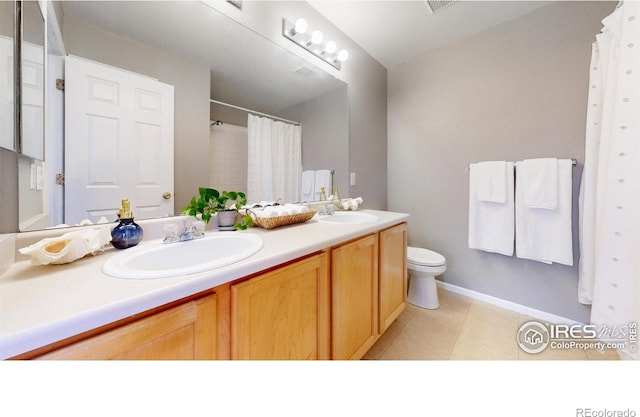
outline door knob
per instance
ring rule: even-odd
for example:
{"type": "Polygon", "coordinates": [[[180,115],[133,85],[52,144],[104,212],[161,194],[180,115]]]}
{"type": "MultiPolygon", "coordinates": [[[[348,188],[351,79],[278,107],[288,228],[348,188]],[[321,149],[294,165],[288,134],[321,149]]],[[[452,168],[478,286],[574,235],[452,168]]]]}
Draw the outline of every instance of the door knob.
{"type": "Polygon", "coordinates": [[[171,198],[172,196],[173,195],[169,192],[164,192],[162,195],[163,199],[167,200],[171,198]]]}

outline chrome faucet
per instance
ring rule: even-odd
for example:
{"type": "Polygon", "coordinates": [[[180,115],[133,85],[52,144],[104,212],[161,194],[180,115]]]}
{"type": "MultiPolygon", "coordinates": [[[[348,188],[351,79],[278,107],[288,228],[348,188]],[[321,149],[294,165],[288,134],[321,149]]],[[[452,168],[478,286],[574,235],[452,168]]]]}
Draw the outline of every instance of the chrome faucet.
{"type": "Polygon", "coordinates": [[[187,221],[186,219],[184,224],[185,224],[183,232],[180,235],[179,241],[186,241],[193,240],[194,238],[194,230],[193,223],[187,226],[187,221]]]}
{"type": "Polygon", "coordinates": [[[333,215],[336,210],[335,206],[331,204],[327,204],[329,205],[325,205],[319,206],[318,210],[318,214],[321,216],[328,215],[333,215]]]}
{"type": "Polygon", "coordinates": [[[182,232],[178,232],[178,226],[175,224],[168,224],[163,227],[164,236],[163,243],[171,243],[187,241],[203,237],[205,236],[204,231],[206,224],[200,220],[192,220],[190,224],[188,224],[189,219],[185,219],[182,232]]]}

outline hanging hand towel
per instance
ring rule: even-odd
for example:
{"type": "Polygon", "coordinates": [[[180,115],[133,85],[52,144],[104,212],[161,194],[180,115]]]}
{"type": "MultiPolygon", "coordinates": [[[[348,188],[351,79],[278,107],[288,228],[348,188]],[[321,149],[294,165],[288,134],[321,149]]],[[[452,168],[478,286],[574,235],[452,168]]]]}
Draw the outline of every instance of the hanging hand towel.
{"type": "Polygon", "coordinates": [[[521,164],[519,161],[516,179],[516,257],[533,260],[549,264],[553,262],[573,266],[572,229],[572,161],[568,159],[560,159],[558,163],[558,186],[557,205],[556,209],[530,208],[525,205],[527,190],[527,185],[520,171],[521,164]]]}
{"type": "Polygon", "coordinates": [[[514,166],[513,162],[505,162],[505,198],[504,203],[478,201],[478,164],[470,164],[469,214],[469,229],[468,242],[469,248],[476,249],[508,256],[512,256],[514,249],[514,166]]]}
{"type": "Polygon", "coordinates": [[[332,186],[332,181],[331,170],[317,170],[315,174],[315,201],[320,201],[321,189],[323,186],[327,197],[333,193],[332,186]]]}
{"type": "Polygon", "coordinates": [[[505,203],[506,199],[506,183],[507,179],[506,161],[487,161],[474,164],[473,168],[477,179],[476,183],[477,189],[477,195],[478,201],[501,203],[505,203]]]}
{"type": "Polygon", "coordinates": [[[524,187],[523,192],[524,205],[529,208],[556,209],[558,202],[558,159],[554,158],[540,158],[538,159],[530,159],[519,162],[517,169],[517,175],[524,187]]]}
{"type": "Polygon", "coordinates": [[[301,197],[301,201],[314,201],[315,197],[315,171],[311,170],[307,170],[302,173],[301,197]]]}

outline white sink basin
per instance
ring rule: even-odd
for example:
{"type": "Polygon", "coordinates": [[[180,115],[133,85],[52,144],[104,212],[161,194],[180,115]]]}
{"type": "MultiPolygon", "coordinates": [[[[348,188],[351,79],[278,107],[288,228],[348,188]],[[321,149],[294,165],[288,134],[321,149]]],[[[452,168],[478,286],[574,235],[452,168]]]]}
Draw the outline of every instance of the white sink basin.
{"type": "Polygon", "coordinates": [[[104,273],[118,278],[141,279],[163,278],[196,273],[219,268],[246,259],[262,249],[263,242],[260,236],[249,233],[228,233],[218,232],[206,236],[202,238],[189,241],[165,244],[160,241],[149,243],[124,250],[110,258],[104,263],[102,269],[104,273]]]}
{"type": "Polygon", "coordinates": [[[375,215],[368,213],[361,212],[343,211],[339,211],[331,215],[316,215],[315,217],[317,221],[325,223],[344,224],[360,224],[373,223],[378,221],[379,217],[375,215]]]}

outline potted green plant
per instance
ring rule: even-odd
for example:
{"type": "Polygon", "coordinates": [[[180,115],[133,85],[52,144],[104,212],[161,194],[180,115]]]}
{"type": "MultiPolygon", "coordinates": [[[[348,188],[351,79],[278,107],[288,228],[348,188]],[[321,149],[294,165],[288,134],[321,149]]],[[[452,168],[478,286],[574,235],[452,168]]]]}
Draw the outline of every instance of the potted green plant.
{"type": "Polygon", "coordinates": [[[182,213],[194,216],[199,216],[205,223],[209,223],[213,215],[217,213],[218,218],[219,228],[232,228],[244,230],[253,225],[252,218],[248,215],[242,215],[241,220],[236,222],[238,211],[247,201],[246,196],[243,192],[229,191],[224,191],[220,192],[216,189],[200,187],[199,190],[199,198],[193,197],[188,205],[184,207],[182,213]]]}

